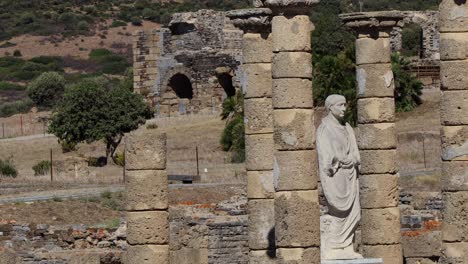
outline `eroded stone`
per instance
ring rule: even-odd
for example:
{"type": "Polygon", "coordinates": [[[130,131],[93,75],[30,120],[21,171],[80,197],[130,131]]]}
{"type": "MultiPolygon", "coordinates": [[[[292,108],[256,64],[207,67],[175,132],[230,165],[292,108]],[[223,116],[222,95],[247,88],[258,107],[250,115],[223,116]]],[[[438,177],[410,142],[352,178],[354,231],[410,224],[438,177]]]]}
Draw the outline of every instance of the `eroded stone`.
{"type": "MultiPolygon", "coordinates": [[[[441,81],[441,89],[448,90],[468,90],[468,60],[465,61],[441,61],[440,69],[441,81]]],[[[466,43],[468,46],[468,39],[466,43]]]]}
{"type": "Polygon", "coordinates": [[[462,90],[458,91],[442,91],[441,106],[440,110],[441,112],[441,118],[442,124],[447,125],[468,125],[468,90],[462,90]]]}
{"type": "MultiPolygon", "coordinates": [[[[463,60],[468,57],[468,33],[464,32],[457,33],[440,33],[440,56],[441,60],[463,60]]],[[[443,69],[444,61],[441,61],[441,72],[443,69]]],[[[457,69],[460,70],[467,70],[465,69],[457,69]]],[[[441,73],[442,78],[444,74],[441,73]]]]}
{"type": "Polygon", "coordinates": [[[454,161],[450,162],[442,162],[442,172],[441,181],[443,190],[452,191],[468,191],[468,161],[454,161]]]}
{"type": "Polygon", "coordinates": [[[168,243],[169,232],[168,215],[167,211],[146,211],[144,212],[127,212],[127,240],[130,245],[154,244],[159,245],[163,245],[168,243]]]}
{"type": "Polygon", "coordinates": [[[252,171],[273,170],[273,157],[274,147],[273,134],[259,134],[257,135],[246,135],[245,140],[246,164],[246,169],[252,171]]]}
{"type": "Polygon", "coordinates": [[[468,242],[468,224],[466,220],[468,217],[468,191],[460,191],[458,192],[447,192],[443,193],[444,211],[443,210],[444,218],[444,222],[442,226],[442,237],[444,241],[451,242],[468,242]]]}
{"type": "Polygon", "coordinates": [[[313,108],[312,81],[307,79],[294,78],[288,79],[273,79],[273,104],[276,109],[305,108],[313,108]]]}
{"type": "Polygon", "coordinates": [[[361,124],[373,123],[390,122],[395,122],[395,104],[393,98],[367,98],[365,99],[358,99],[358,122],[361,124]]]}
{"type": "Polygon", "coordinates": [[[273,43],[273,52],[294,51],[311,51],[311,34],[312,26],[310,21],[309,16],[300,15],[300,16],[287,17],[283,16],[277,16],[273,17],[272,21],[273,43]]]}
{"type": "Polygon", "coordinates": [[[439,28],[440,32],[463,32],[468,31],[468,6],[464,0],[442,0],[439,6],[440,18],[439,24],[439,28]]]}
{"type": "Polygon", "coordinates": [[[403,264],[403,255],[402,248],[400,244],[395,244],[393,245],[363,245],[362,248],[362,253],[364,257],[369,258],[382,258],[384,263],[399,264],[403,264]]]}
{"type": "Polygon", "coordinates": [[[359,98],[378,97],[394,97],[394,77],[390,63],[385,64],[372,64],[366,65],[366,64],[356,67],[356,72],[358,87],[358,94],[357,92],[359,98]]]}
{"type": "Polygon", "coordinates": [[[305,150],[303,151],[277,151],[274,156],[275,160],[274,175],[275,173],[275,189],[278,191],[307,190],[312,190],[317,189],[318,176],[317,173],[317,155],[315,150],[305,150]]]}
{"type": "Polygon", "coordinates": [[[446,161],[452,161],[450,160],[459,161],[463,160],[468,162],[468,126],[444,126],[441,130],[442,154],[442,159],[446,161]]]}
{"type": "Polygon", "coordinates": [[[390,45],[390,38],[379,38],[375,39],[373,38],[362,38],[356,40],[356,64],[359,65],[365,64],[384,63],[390,63],[390,52],[391,54],[390,45]]]}
{"type": "Polygon", "coordinates": [[[162,245],[138,245],[136,246],[129,246],[125,254],[124,259],[124,264],[148,264],[159,263],[164,264],[169,263],[169,246],[165,245],[161,246],[162,245]]]}
{"type": "Polygon", "coordinates": [[[249,201],[248,205],[249,209],[249,227],[248,231],[249,237],[249,248],[257,250],[265,250],[271,248],[274,244],[275,237],[274,232],[275,221],[274,210],[274,199],[254,199],[249,201]]]}
{"type": "Polygon", "coordinates": [[[276,150],[302,150],[313,149],[315,145],[314,113],[314,109],[291,109],[285,110],[275,109],[273,112],[275,129],[274,134],[274,139],[276,150]]]}
{"type": "Polygon", "coordinates": [[[166,134],[155,134],[150,136],[148,135],[140,135],[136,133],[131,133],[125,140],[125,158],[126,162],[125,165],[126,170],[164,170],[166,167],[166,134]]]}
{"type": "Polygon", "coordinates": [[[361,229],[361,233],[362,243],[366,245],[379,245],[396,244],[400,243],[400,212],[398,207],[388,207],[390,208],[376,209],[362,209],[361,229]]]}
{"type": "Polygon", "coordinates": [[[267,199],[274,198],[274,186],[273,171],[247,171],[247,192],[248,198],[253,199],[267,199]]]}
{"type": "Polygon", "coordinates": [[[252,134],[256,134],[273,133],[273,114],[272,98],[259,98],[251,99],[245,99],[244,104],[244,110],[245,116],[244,120],[245,128],[245,133],[250,135],[252,134]]]}
{"type": "Polygon", "coordinates": [[[254,64],[246,64],[242,65],[243,76],[241,80],[246,99],[252,98],[271,97],[272,95],[272,84],[271,67],[271,63],[258,63],[254,64]]]}
{"type": "Polygon", "coordinates": [[[243,46],[242,51],[243,59],[243,63],[271,63],[272,59],[272,35],[269,33],[258,34],[252,33],[246,33],[243,37],[243,46]]]}
{"type": "Polygon", "coordinates": [[[272,74],[273,78],[303,78],[312,79],[312,55],[307,52],[282,52],[274,54],[273,59],[272,74]]]}
{"type": "Polygon", "coordinates": [[[141,171],[126,171],[126,210],[131,211],[147,210],[164,209],[168,208],[168,201],[167,194],[168,184],[167,175],[165,170],[145,170],[141,171]]]}
{"type": "Polygon", "coordinates": [[[395,123],[380,123],[378,124],[362,124],[358,126],[357,138],[359,149],[363,150],[374,149],[391,149],[396,148],[396,138],[395,123]]]}
{"type": "Polygon", "coordinates": [[[388,173],[392,174],[396,172],[396,150],[360,150],[361,158],[361,166],[360,173],[363,174],[388,174],[388,173]]]}
{"type": "Polygon", "coordinates": [[[378,174],[374,175],[360,175],[360,193],[361,207],[365,209],[385,208],[390,207],[394,207],[398,206],[399,197],[398,186],[398,176],[390,174],[378,174]]]}
{"type": "Polygon", "coordinates": [[[320,249],[317,247],[310,248],[278,248],[277,251],[278,264],[301,264],[320,263],[320,249]]]}

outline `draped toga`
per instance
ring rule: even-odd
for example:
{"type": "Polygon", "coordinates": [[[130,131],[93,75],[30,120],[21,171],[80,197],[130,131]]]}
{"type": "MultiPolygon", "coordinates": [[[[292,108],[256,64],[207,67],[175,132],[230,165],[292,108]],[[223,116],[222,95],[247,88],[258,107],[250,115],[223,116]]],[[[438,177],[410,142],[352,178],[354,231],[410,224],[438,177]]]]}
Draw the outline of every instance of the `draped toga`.
{"type": "Polygon", "coordinates": [[[326,234],[326,243],[329,248],[345,248],[353,244],[354,234],[361,217],[359,199],[359,188],[358,171],[360,163],[360,157],[356,141],[353,130],[349,124],[343,125],[338,122],[333,116],[329,115],[323,119],[317,131],[317,149],[318,153],[320,177],[322,188],[328,204],[329,214],[331,217],[330,233],[326,234]]]}

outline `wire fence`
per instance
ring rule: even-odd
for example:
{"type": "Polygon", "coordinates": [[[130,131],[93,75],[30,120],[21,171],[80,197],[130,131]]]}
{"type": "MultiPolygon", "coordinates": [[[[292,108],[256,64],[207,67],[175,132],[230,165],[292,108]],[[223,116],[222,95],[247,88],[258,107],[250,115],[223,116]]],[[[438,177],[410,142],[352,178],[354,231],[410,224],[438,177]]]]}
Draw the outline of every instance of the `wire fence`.
{"type": "Polygon", "coordinates": [[[19,114],[6,118],[0,118],[0,138],[9,138],[41,134],[46,134],[48,127],[48,115],[41,113],[28,113],[26,114],[19,114]]]}

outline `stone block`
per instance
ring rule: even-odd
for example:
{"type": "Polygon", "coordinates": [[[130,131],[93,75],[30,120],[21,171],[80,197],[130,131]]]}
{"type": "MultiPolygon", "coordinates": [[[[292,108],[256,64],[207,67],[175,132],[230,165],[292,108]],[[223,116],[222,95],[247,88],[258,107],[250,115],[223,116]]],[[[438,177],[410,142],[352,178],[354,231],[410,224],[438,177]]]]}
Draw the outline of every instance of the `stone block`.
{"type": "Polygon", "coordinates": [[[275,195],[275,228],[276,244],[278,248],[305,247],[315,247],[320,245],[320,211],[318,197],[318,191],[293,191],[277,192],[275,195]]]}
{"type": "Polygon", "coordinates": [[[444,126],[441,130],[442,154],[442,159],[446,161],[468,161],[468,126],[444,126]]]}
{"type": "Polygon", "coordinates": [[[253,98],[251,99],[244,99],[244,112],[245,116],[244,120],[245,128],[245,133],[249,135],[254,134],[258,134],[273,133],[273,114],[272,98],[253,98]]]}
{"type": "Polygon", "coordinates": [[[439,26],[439,32],[463,32],[468,31],[468,6],[464,0],[442,0],[439,6],[440,17],[439,26]]]}
{"type": "Polygon", "coordinates": [[[440,110],[441,112],[441,118],[442,124],[447,125],[468,125],[468,90],[462,90],[458,91],[442,91],[441,106],[440,110]]]}
{"type": "Polygon", "coordinates": [[[248,229],[249,239],[249,248],[257,250],[265,250],[270,248],[274,246],[275,240],[274,228],[275,224],[274,199],[252,199],[248,201],[249,221],[249,225],[248,229]]]}
{"type": "Polygon", "coordinates": [[[356,67],[356,75],[358,87],[358,93],[357,91],[358,98],[379,97],[394,97],[394,77],[390,63],[385,64],[366,64],[356,67]]]}
{"type": "Polygon", "coordinates": [[[320,249],[317,247],[313,247],[309,248],[278,248],[277,251],[278,264],[312,264],[310,263],[319,264],[320,262],[320,249]]]}
{"type": "Polygon", "coordinates": [[[361,207],[365,209],[384,208],[390,207],[394,207],[398,206],[399,197],[398,186],[398,176],[390,174],[377,174],[375,175],[360,175],[360,193],[361,207]]]}
{"type": "Polygon", "coordinates": [[[362,248],[362,253],[365,258],[382,258],[384,264],[403,264],[403,260],[402,249],[400,244],[395,244],[393,245],[374,245],[372,246],[368,245],[364,245],[360,248],[362,248]]]}
{"type": "Polygon", "coordinates": [[[468,191],[460,191],[458,192],[447,192],[443,193],[444,210],[443,208],[444,221],[442,227],[442,237],[443,241],[452,242],[468,242],[468,222],[465,220],[468,219],[468,191]]]}
{"type": "MultiPolygon", "coordinates": [[[[461,32],[459,33],[440,33],[440,56],[441,60],[463,60],[468,57],[468,32],[461,32]]],[[[448,62],[441,61],[441,65],[448,62]]],[[[467,70],[465,69],[457,69],[460,70],[467,70]]],[[[441,66],[442,71],[442,69],[445,66],[441,66]]],[[[441,72],[441,77],[443,76],[442,72],[441,72]]]]}
{"type": "Polygon", "coordinates": [[[259,171],[264,170],[273,170],[273,157],[274,147],[273,134],[261,134],[257,135],[246,135],[245,140],[246,164],[246,170],[255,170],[259,171]]]}
{"type": "Polygon", "coordinates": [[[274,198],[274,184],[273,171],[247,171],[247,195],[249,199],[270,199],[274,198]]]}
{"type": "Polygon", "coordinates": [[[396,150],[360,150],[361,160],[361,165],[360,174],[385,174],[389,173],[392,174],[396,172],[396,150]]]}
{"type": "Polygon", "coordinates": [[[165,264],[173,263],[176,264],[208,264],[208,251],[210,251],[206,248],[196,248],[182,247],[181,249],[177,250],[170,250],[170,262],[168,263],[162,263],[165,264]]]}
{"type": "Polygon", "coordinates": [[[454,161],[450,162],[442,162],[442,170],[441,181],[442,189],[448,191],[468,191],[468,161],[454,161]]]}
{"type": "Polygon", "coordinates": [[[242,65],[242,69],[243,73],[241,81],[246,99],[251,98],[272,97],[272,88],[271,63],[258,63],[256,64],[246,64],[242,65]]]}
{"type": "Polygon", "coordinates": [[[392,149],[396,148],[397,144],[395,127],[395,123],[380,123],[376,124],[362,124],[358,126],[357,141],[360,150],[381,149],[392,149]]]}
{"type": "Polygon", "coordinates": [[[3,250],[0,250],[0,264],[18,264],[22,263],[21,258],[16,256],[15,255],[14,253],[6,250],[1,249],[3,250]]]}
{"type": "Polygon", "coordinates": [[[273,44],[273,52],[296,51],[311,51],[311,32],[313,27],[309,18],[309,16],[300,15],[298,16],[287,17],[283,16],[274,16],[272,20],[273,44]]]}
{"type": "Polygon", "coordinates": [[[166,134],[160,134],[142,135],[133,132],[125,138],[125,156],[126,162],[125,166],[126,170],[164,170],[166,167],[166,134]]]}
{"type": "Polygon", "coordinates": [[[274,134],[274,139],[276,150],[302,150],[313,149],[315,145],[314,111],[313,109],[291,109],[285,110],[275,109],[273,112],[275,129],[274,134]]]}
{"type": "Polygon", "coordinates": [[[168,180],[166,170],[144,170],[140,171],[126,171],[126,211],[132,211],[147,210],[164,209],[168,209],[168,199],[167,195],[168,187],[168,180]]]}
{"type": "Polygon", "coordinates": [[[83,254],[78,255],[78,254],[71,256],[69,264],[100,264],[100,258],[99,254],[85,254],[87,253],[83,254]]]}
{"type": "Polygon", "coordinates": [[[168,213],[165,211],[147,211],[143,212],[127,212],[127,242],[131,245],[153,244],[162,245],[167,244],[169,235],[168,213]]]}
{"type": "Polygon", "coordinates": [[[406,264],[437,264],[440,263],[436,260],[429,258],[405,258],[406,264]]]}
{"type": "Polygon", "coordinates": [[[376,209],[362,209],[361,230],[361,237],[363,245],[373,245],[396,244],[400,243],[400,212],[398,207],[388,207],[390,208],[376,209]]]}
{"type": "MultiPolygon", "coordinates": [[[[468,90],[468,59],[463,61],[441,61],[440,71],[441,77],[440,75],[441,81],[441,89],[446,90],[468,90]]],[[[468,46],[468,39],[466,43],[468,46]]]]}
{"type": "Polygon", "coordinates": [[[442,255],[440,259],[439,260],[439,264],[463,264],[468,263],[468,243],[443,243],[442,248],[442,255]]]}
{"type": "Polygon", "coordinates": [[[281,52],[273,55],[272,70],[272,75],[274,79],[285,78],[301,78],[312,79],[312,54],[305,52],[281,52]]]}
{"type": "Polygon", "coordinates": [[[124,254],[124,264],[151,264],[155,263],[162,264],[169,264],[169,246],[165,245],[161,246],[162,245],[138,245],[136,246],[129,246],[127,250],[124,254]]]}
{"type": "Polygon", "coordinates": [[[243,35],[243,47],[242,51],[243,59],[243,63],[271,63],[272,59],[272,39],[271,34],[267,33],[263,34],[247,33],[243,35]]]}
{"type": "Polygon", "coordinates": [[[403,251],[405,258],[410,257],[436,257],[440,256],[442,243],[441,236],[441,231],[433,231],[431,232],[422,232],[415,236],[402,236],[402,245],[403,251]]]}
{"type": "Polygon", "coordinates": [[[276,256],[275,249],[271,249],[273,250],[251,250],[249,253],[249,264],[277,264],[277,260],[276,256]]]}
{"type": "Polygon", "coordinates": [[[301,108],[313,108],[312,81],[307,79],[291,78],[286,79],[273,79],[273,104],[276,109],[301,108]]]}
{"type": "Polygon", "coordinates": [[[358,99],[358,123],[361,124],[373,123],[390,122],[395,122],[395,105],[394,98],[367,98],[365,99],[358,99]]]}
{"type": "Polygon", "coordinates": [[[375,39],[371,38],[361,38],[356,40],[356,64],[359,65],[365,64],[384,63],[390,63],[390,38],[379,38],[375,39]]]}
{"type": "Polygon", "coordinates": [[[280,191],[307,190],[313,190],[317,189],[318,179],[318,175],[317,154],[315,150],[305,150],[303,151],[277,151],[274,155],[274,168],[275,190],[280,191]]]}

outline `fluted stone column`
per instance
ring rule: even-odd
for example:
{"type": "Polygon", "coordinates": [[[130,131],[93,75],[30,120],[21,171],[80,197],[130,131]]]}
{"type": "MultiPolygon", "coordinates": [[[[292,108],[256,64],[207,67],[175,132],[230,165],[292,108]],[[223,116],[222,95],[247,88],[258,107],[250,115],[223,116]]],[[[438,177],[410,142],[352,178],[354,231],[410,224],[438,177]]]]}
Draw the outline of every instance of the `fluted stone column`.
{"type": "Polygon", "coordinates": [[[358,35],[356,42],[356,56],[358,91],[358,131],[357,136],[361,159],[360,182],[360,193],[362,212],[361,226],[362,252],[364,257],[383,258],[384,263],[403,264],[400,229],[400,212],[398,206],[398,178],[396,166],[396,144],[394,88],[394,80],[391,66],[389,34],[394,27],[402,26],[402,12],[370,12],[364,13],[343,14],[341,17],[348,27],[354,28],[358,35]]]}
{"type": "Polygon", "coordinates": [[[307,13],[311,4],[319,1],[272,1],[268,0],[261,3],[275,12],[272,23],[273,57],[272,66],[273,88],[273,114],[275,151],[274,155],[275,205],[275,233],[278,263],[290,263],[301,264],[320,263],[320,213],[317,188],[318,184],[315,144],[315,134],[312,89],[312,79],[311,32],[313,27],[307,13]]]}
{"type": "Polygon", "coordinates": [[[125,140],[126,174],[126,187],[127,199],[126,203],[127,217],[127,240],[129,247],[124,258],[126,264],[151,264],[156,263],[165,264],[169,263],[169,232],[168,209],[168,183],[166,169],[166,134],[143,135],[135,133],[131,133],[125,140]]]}
{"type": "Polygon", "coordinates": [[[275,263],[274,226],[274,196],[273,173],[273,121],[271,64],[272,58],[271,19],[271,10],[266,8],[258,8],[231,11],[226,14],[232,21],[234,25],[244,31],[243,42],[243,61],[242,66],[243,74],[242,78],[244,98],[245,132],[248,208],[249,214],[249,263],[262,264],[275,263]]]}
{"type": "Polygon", "coordinates": [[[468,263],[468,227],[467,223],[468,215],[468,5],[467,1],[443,0],[440,6],[440,21],[441,43],[440,47],[441,61],[441,88],[442,92],[441,103],[441,118],[442,166],[442,187],[444,204],[442,233],[443,247],[442,257],[440,263],[444,264],[453,263],[468,263]]]}

